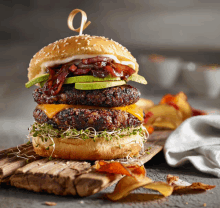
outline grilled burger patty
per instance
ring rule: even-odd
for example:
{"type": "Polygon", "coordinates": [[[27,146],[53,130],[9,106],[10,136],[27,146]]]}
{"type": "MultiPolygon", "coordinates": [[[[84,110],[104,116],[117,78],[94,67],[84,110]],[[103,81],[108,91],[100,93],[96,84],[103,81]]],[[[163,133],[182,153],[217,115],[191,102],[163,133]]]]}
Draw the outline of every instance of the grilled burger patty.
{"type": "Polygon", "coordinates": [[[54,95],[56,96],[47,95],[43,92],[43,88],[39,88],[34,91],[33,94],[34,100],[39,104],[60,104],[79,105],[100,106],[107,107],[111,107],[124,106],[129,105],[135,103],[139,100],[140,96],[140,91],[137,89],[129,85],[125,85],[114,87],[96,90],[78,90],[73,87],[73,85],[64,85],[59,93],[60,94],[54,95]]]}
{"type": "Polygon", "coordinates": [[[52,118],[48,118],[46,114],[41,110],[36,108],[33,113],[34,119],[35,117],[36,122],[41,123],[39,124],[46,123],[51,124],[55,128],[66,129],[70,128],[74,128],[78,130],[85,129],[89,127],[93,127],[98,131],[110,130],[114,130],[118,128],[135,127],[140,125],[141,121],[137,118],[131,114],[125,111],[118,110],[102,109],[86,109],[70,108],[63,110],[58,113],[52,118]]]}

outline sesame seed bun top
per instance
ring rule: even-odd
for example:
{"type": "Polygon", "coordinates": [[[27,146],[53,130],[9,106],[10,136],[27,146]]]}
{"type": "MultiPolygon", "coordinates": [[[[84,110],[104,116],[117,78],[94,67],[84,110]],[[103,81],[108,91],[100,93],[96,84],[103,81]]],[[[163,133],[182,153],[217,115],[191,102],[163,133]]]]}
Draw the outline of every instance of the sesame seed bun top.
{"type": "Polygon", "coordinates": [[[116,57],[120,61],[129,61],[134,64],[136,73],[137,73],[139,67],[135,59],[127,49],[120,44],[112,40],[99,36],[82,35],[78,36],[73,36],[65,38],[50,44],[42,49],[34,55],[30,62],[28,70],[28,75],[29,81],[41,74],[44,74],[46,71],[45,62],[51,62],[59,60],[63,63],[62,60],[65,61],[67,59],[77,55],[95,55],[93,56],[102,55],[112,55],[116,57]]]}

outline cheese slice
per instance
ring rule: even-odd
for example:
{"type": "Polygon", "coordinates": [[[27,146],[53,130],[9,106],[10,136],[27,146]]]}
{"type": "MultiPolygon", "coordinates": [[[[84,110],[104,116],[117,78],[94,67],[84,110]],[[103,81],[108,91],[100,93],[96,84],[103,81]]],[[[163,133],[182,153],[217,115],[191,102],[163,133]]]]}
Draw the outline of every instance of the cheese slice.
{"type": "Polygon", "coordinates": [[[143,119],[143,111],[138,105],[134,104],[126,106],[120,107],[114,107],[110,108],[104,107],[91,106],[81,105],[76,105],[58,104],[41,104],[36,107],[41,110],[46,114],[48,118],[52,118],[59,112],[65,109],[71,108],[86,109],[103,109],[118,110],[125,111],[133,115],[138,118],[138,119],[142,121],[143,119]]]}

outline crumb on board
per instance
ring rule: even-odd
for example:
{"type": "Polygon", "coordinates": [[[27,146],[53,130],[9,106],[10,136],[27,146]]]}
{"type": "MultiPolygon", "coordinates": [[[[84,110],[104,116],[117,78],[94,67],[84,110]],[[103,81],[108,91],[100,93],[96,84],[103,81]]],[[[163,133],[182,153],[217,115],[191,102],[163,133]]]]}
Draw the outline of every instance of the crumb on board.
{"type": "Polygon", "coordinates": [[[56,206],[58,204],[54,202],[45,202],[44,204],[48,206],[56,206]]]}

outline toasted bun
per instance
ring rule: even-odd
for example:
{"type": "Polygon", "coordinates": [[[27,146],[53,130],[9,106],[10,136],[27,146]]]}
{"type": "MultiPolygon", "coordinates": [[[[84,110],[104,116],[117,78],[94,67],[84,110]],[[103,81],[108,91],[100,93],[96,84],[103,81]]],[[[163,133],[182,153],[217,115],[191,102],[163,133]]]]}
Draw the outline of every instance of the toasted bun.
{"type": "Polygon", "coordinates": [[[135,58],[131,54],[127,49],[118,43],[112,40],[110,40],[104,37],[96,36],[83,35],[79,36],[74,36],[65,38],[50,44],[42,49],[37,53],[34,56],[30,62],[28,70],[28,75],[29,81],[41,74],[45,74],[46,67],[42,67],[42,64],[46,62],[53,61],[61,60],[61,61],[65,59],[70,58],[75,55],[104,55],[102,54],[114,55],[120,61],[130,61],[134,63],[135,65],[136,74],[138,71],[138,65],[135,58]]]}
{"type": "Polygon", "coordinates": [[[51,156],[55,158],[69,159],[78,160],[106,160],[111,159],[124,158],[128,156],[133,157],[134,155],[138,155],[139,151],[140,151],[143,144],[143,137],[136,135],[129,136],[118,139],[114,138],[108,141],[104,138],[96,138],[94,143],[93,139],[88,139],[84,140],[80,139],[65,139],[54,138],[55,148],[51,145],[53,141],[49,140],[43,143],[40,137],[33,137],[33,144],[34,150],[39,156],[47,157],[51,156]],[[55,149],[53,153],[53,148],[55,149]],[[49,148],[49,150],[45,150],[49,148]]]}

